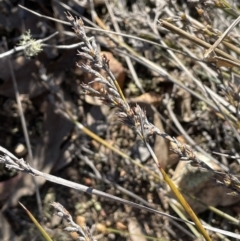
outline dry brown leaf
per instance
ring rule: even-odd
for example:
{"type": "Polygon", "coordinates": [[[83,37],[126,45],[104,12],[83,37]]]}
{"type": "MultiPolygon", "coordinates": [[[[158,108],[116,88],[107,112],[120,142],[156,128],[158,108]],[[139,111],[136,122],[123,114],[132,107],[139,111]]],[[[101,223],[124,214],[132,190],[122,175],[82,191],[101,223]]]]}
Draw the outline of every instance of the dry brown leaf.
{"type": "MultiPolygon", "coordinates": [[[[240,197],[232,196],[228,195],[228,190],[221,186],[214,181],[218,178],[214,172],[210,172],[202,171],[198,168],[191,166],[188,162],[184,161],[180,161],[176,169],[172,179],[177,186],[185,193],[196,196],[200,200],[207,205],[210,205],[214,207],[219,206],[226,206],[231,205],[239,201],[240,197]]],[[[199,213],[204,211],[208,208],[197,201],[190,198],[186,195],[184,195],[187,201],[193,209],[195,213],[199,213]]],[[[198,158],[206,163],[213,169],[217,171],[221,171],[221,168],[208,158],[203,155],[199,153],[196,153],[198,158]]]]}
{"type": "Polygon", "coordinates": [[[191,121],[192,111],[191,107],[192,97],[190,93],[183,89],[181,89],[179,88],[177,92],[177,100],[176,107],[179,107],[180,109],[180,114],[182,118],[183,121],[187,122],[191,121]]]}
{"type": "Polygon", "coordinates": [[[154,92],[148,92],[150,93],[145,93],[137,97],[133,98],[131,98],[131,102],[136,103],[143,103],[152,104],[156,106],[158,106],[161,102],[162,101],[162,97],[161,95],[154,92]]]}
{"type": "Polygon", "coordinates": [[[237,64],[235,63],[231,60],[216,56],[213,57],[208,59],[207,58],[208,62],[215,63],[217,67],[226,67],[231,68],[235,66],[237,64]]]}
{"type": "MultiPolygon", "coordinates": [[[[123,88],[125,81],[126,74],[124,69],[121,63],[115,58],[111,52],[109,52],[103,51],[102,53],[101,51],[101,57],[102,55],[106,55],[106,56],[109,61],[110,69],[118,82],[119,86],[122,88],[123,88]]],[[[94,77],[90,74],[85,73],[84,76],[84,82],[87,83],[88,83],[94,79],[94,77]]],[[[99,90],[102,86],[102,84],[98,82],[93,83],[93,89],[99,90]]],[[[106,76],[106,75],[105,71],[101,70],[100,72],[105,78],[106,76]]]]}
{"type": "MultiPolygon", "coordinates": [[[[50,173],[52,169],[59,157],[61,153],[61,149],[60,147],[65,136],[69,133],[73,126],[73,124],[68,120],[60,113],[56,113],[55,106],[48,102],[46,106],[45,115],[43,125],[42,136],[37,140],[35,140],[36,144],[34,151],[33,163],[32,166],[40,171],[46,173],[50,173]]],[[[31,175],[23,175],[22,179],[18,181],[18,188],[14,192],[14,193],[8,201],[8,204],[12,205],[16,205],[20,197],[27,195],[32,195],[35,191],[35,186],[31,175]]],[[[45,183],[45,179],[36,178],[36,180],[39,186],[45,183]]]]}
{"type": "MultiPolygon", "coordinates": [[[[39,94],[46,90],[37,80],[32,77],[32,73],[38,73],[38,67],[35,61],[28,60],[22,56],[17,57],[13,62],[13,67],[15,75],[17,79],[18,89],[20,94],[27,94],[31,97],[34,97],[39,94]]],[[[12,82],[11,75],[7,61],[5,59],[3,60],[0,59],[0,63],[2,71],[0,71],[0,77],[4,82],[0,87],[0,94],[4,96],[14,98],[15,94],[12,82]]]]}
{"type": "MultiPolygon", "coordinates": [[[[157,157],[159,162],[164,169],[167,166],[168,162],[168,148],[167,141],[163,138],[157,135],[155,139],[154,148],[154,152],[157,157]]],[[[154,113],[154,124],[160,131],[164,131],[164,129],[160,118],[157,113],[154,113]]]]}
{"type": "Polygon", "coordinates": [[[12,228],[7,220],[2,213],[1,211],[0,214],[0,240],[5,241],[11,241],[16,240],[18,239],[14,232],[13,233],[13,228],[12,228]]]}
{"type": "Polygon", "coordinates": [[[15,176],[10,178],[10,179],[3,181],[0,182],[0,201],[6,200],[12,193],[17,186],[22,177],[22,173],[19,173],[15,176]]]}
{"type": "MultiPolygon", "coordinates": [[[[167,141],[168,147],[168,152],[169,150],[168,155],[169,153],[168,157],[167,166],[170,167],[174,165],[178,162],[180,161],[179,155],[172,151],[170,148],[169,143],[170,145],[169,141],[167,141]]],[[[182,143],[186,143],[186,142],[183,136],[179,136],[175,138],[177,139],[177,140],[182,143]]]]}
{"type": "MultiPolygon", "coordinates": [[[[12,61],[14,73],[17,80],[18,90],[20,94],[25,94],[32,98],[38,96],[44,92],[46,92],[46,88],[42,85],[38,79],[39,74],[39,70],[40,64],[46,69],[46,74],[53,77],[56,84],[60,84],[65,78],[65,72],[67,68],[71,68],[75,63],[76,58],[76,54],[75,50],[70,50],[68,51],[64,51],[61,57],[53,61],[49,60],[44,52],[40,53],[36,60],[31,60],[27,59],[23,56],[18,57],[12,61]]],[[[0,87],[0,94],[4,96],[14,98],[15,94],[9,69],[8,63],[6,58],[0,60],[0,64],[1,68],[0,75],[0,79],[2,79],[4,83],[0,87]]]]}

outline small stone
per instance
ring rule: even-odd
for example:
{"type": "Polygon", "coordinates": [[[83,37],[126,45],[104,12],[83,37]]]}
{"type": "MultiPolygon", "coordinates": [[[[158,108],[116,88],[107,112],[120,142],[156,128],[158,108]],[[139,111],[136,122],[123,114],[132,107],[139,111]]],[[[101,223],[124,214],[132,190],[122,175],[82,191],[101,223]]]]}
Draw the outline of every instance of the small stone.
{"type": "Polygon", "coordinates": [[[17,144],[14,150],[16,156],[19,158],[24,157],[22,156],[26,155],[27,151],[27,148],[22,143],[18,143],[20,144],[17,144]]]}

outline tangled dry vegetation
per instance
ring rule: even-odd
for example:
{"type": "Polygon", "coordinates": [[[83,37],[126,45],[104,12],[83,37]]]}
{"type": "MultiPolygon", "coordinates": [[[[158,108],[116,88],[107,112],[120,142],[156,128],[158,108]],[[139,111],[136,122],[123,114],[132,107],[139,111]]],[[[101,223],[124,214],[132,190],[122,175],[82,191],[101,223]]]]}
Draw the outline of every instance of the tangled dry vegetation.
{"type": "Polygon", "coordinates": [[[54,240],[76,240],[80,236],[82,240],[224,240],[239,240],[240,169],[239,164],[240,125],[239,119],[240,53],[239,2],[222,0],[154,1],[42,1],[26,1],[25,6],[17,5],[19,1],[0,1],[0,32],[2,36],[0,59],[0,124],[1,131],[0,140],[0,165],[1,240],[27,240],[42,240],[41,235],[19,205],[18,200],[40,221],[42,226],[54,240]],[[58,211],[56,216],[52,207],[58,211]]]}

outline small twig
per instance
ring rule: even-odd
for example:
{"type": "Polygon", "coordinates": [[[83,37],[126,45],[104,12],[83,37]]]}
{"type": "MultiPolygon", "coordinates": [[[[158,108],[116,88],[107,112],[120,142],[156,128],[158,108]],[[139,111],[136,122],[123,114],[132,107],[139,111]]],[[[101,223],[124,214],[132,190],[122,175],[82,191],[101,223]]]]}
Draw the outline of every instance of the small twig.
{"type": "MultiPolygon", "coordinates": [[[[164,27],[173,32],[183,37],[188,39],[201,46],[205,48],[210,48],[211,46],[210,44],[188,33],[181,29],[166,21],[161,19],[160,21],[159,19],[160,24],[164,27]]],[[[225,58],[229,59],[236,63],[235,66],[239,67],[240,61],[236,59],[230,55],[221,50],[217,48],[215,48],[215,52],[221,56],[225,58]]]]}
{"type": "Polygon", "coordinates": [[[238,156],[234,156],[227,154],[217,152],[213,151],[212,153],[218,155],[233,159],[240,159],[240,157],[238,156]]]}
{"type": "Polygon", "coordinates": [[[152,208],[150,204],[145,200],[132,192],[121,186],[108,180],[107,178],[103,177],[99,178],[99,177],[93,174],[88,172],[87,175],[88,175],[93,178],[100,180],[107,184],[112,186],[116,189],[125,194],[135,199],[139,202],[148,207],[151,207],[152,208]]]}
{"type": "MultiPolygon", "coordinates": [[[[15,48],[5,52],[1,54],[0,55],[0,59],[6,57],[15,53],[19,51],[23,51],[23,50],[31,45],[32,44],[27,44],[27,45],[15,47],[15,48]]],[[[52,38],[58,34],[58,32],[56,32],[47,37],[43,39],[37,40],[35,41],[38,43],[42,43],[47,41],[52,38]]]]}
{"type": "MultiPolygon", "coordinates": [[[[233,105],[228,102],[223,98],[216,93],[207,86],[203,84],[203,83],[196,79],[195,80],[197,85],[200,86],[204,87],[204,88],[212,97],[213,98],[222,105],[234,114],[236,113],[236,109],[233,105]]],[[[220,81],[217,77],[217,73],[215,72],[205,64],[202,62],[200,62],[200,64],[204,69],[207,73],[211,74],[216,80],[217,82],[218,80],[220,84],[220,81]]],[[[187,47],[182,44],[180,44],[180,45],[184,51],[188,53],[191,57],[196,58],[194,54],[191,52],[190,51],[187,47]]]]}
{"type": "MultiPolygon", "coordinates": [[[[115,196],[81,184],[76,183],[48,174],[44,173],[33,168],[22,159],[19,159],[12,154],[8,155],[9,151],[4,148],[0,146],[0,152],[4,154],[0,156],[0,163],[3,163],[7,168],[25,172],[29,174],[33,175],[37,177],[41,177],[51,182],[72,188],[79,191],[90,194],[91,195],[95,195],[114,201],[124,204],[128,205],[135,208],[144,210],[155,214],[162,215],[167,217],[178,221],[195,225],[193,222],[187,221],[159,211],[139,204],[120,198],[115,196]]],[[[240,239],[240,235],[227,231],[207,226],[204,225],[204,228],[216,232],[221,233],[227,236],[240,239]]]]}
{"type": "MultiPolygon", "coordinates": [[[[181,211],[181,207],[179,203],[174,199],[170,198],[168,202],[169,202],[170,207],[173,209],[176,214],[184,220],[187,220],[187,218],[185,214],[181,211]]],[[[186,224],[192,232],[197,238],[200,238],[200,234],[199,233],[196,229],[196,228],[188,224],[186,224]]]]}
{"type": "Polygon", "coordinates": [[[227,29],[218,39],[205,53],[204,56],[204,58],[207,58],[210,53],[216,49],[221,42],[226,36],[240,21],[240,15],[227,29]]]}
{"type": "MultiPolygon", "coordinates": [[[[90,194],[91,195],[95,195],[118,202],[124,204],[126,204],[133,207],[151,212],[157,214],[164,215],[164,216],[172,218],[178,221],[183,221],[180,219],[172,216],[145,206],[131,202],[129,201],[115,196],[84,185],[72,182],[62,178],[54,176],[50,174],[44,173],[33,168],[22,159],[19,159],[12,154],[10,155],[14,157],[15,158],[11,158],[7,153],[9,153],[6,149],[0,146],[0,151],[5,155],[1,156],[0,154],[0,163],[4,163],[6,167],[10,169],[14,169],[18,171],[22,171],[37,177],[41,177],[53,183],[55,183],[68,187],[75,189],[75,190],[90,194]]],[[[193,223],[189,221],[188,221],[187,222],[191,224],[193,223]]]]}
{"type": "MultiPolygon", "coordinates": [[[[27,147],[30,162],[33,166],[33,156],[31,147],[30,140],[27,128],[25,117],[23,111],[22,104],[20,99],[20,95],[18,89],[18,87],[12,64],[10,59],[8,57],[8,61],[9,69],[11,74],[13,85],[14,91],[16,98],[17,103],[19,112],[24,135],[27,147]]],[[[34,177],[33,176],[33,181],[35,186],[36,192],[36,198],[38,206],[39,213],[41,218],[42,218],[42,214],[43,212],[42,208],[42,204],[39,190],[38,185],[34,177]]],[[[8,47],[6,42],[5,40],[5,46],[7,50],[7,46],[8,47]]]]}
{"type": "MultiPolygon", "coordinates": [[[[139,80],[137,74],[133,65],[130,58],[127,56],[125,56],[125,60],[131,73],[133,79],[136,85],[143,94],[145,92],[142,86],[142,85],[139,80]]],[[[106,4],[105,4],[107,8],[113,23],[114,28],[116,33],[120,33],[120,29],[118,23],[115,19],[115,17],[112,9],[112,5],[107,1],[106,0],[106,4]]],[[[122,36],[120,35],[119,34],[119,39],[122,41],[124,41],[122,36]]]]}
{"type": "MultiPolygon", "coordinates": [[[[96,27],[93,27],[85,26],[86,29],[93,30],[99,32],[101,32],[107,34],[112,34],[120,36],[137,40],[144,42],[160,47],[164,49],[168,49],[180,54],[191,58],[197,61],[203,62],[200,59],[192,57],[185,53],[181,51],[174,49],[175,48],[166,47],[156,42],[146,39],[132,35],[116,32],[110,30],[104,29],[99,28],[97,25],[94,25],[96,27]]],[[[61,20],[55,19],[57,18],[52,18],[42,14],[40,14],[19,4],[18,6],[23,9],[30,12],[35,15],[36,15],[41,18],[45,18],[55,22],[59,22],[65,25],[70,25],[69,22],[61,20]]],[[[54,0],[54,1],[62,5],[64,3],[54,0]]],[[[76,13],[76,15],[78,15],[77,12],[76,12],[71,9],[72,12],[76,13]]],[[[89,24],[93,25],[93,24],[92,22],[88,21],[89,24]]],[[[88,20],[84,18],[84,22],[88,20]]],[[[68,8],[67,8],[68,10],[70,9],[68,8]]],[[[74,36],[76,36],[75,34],[74,36]]]]}

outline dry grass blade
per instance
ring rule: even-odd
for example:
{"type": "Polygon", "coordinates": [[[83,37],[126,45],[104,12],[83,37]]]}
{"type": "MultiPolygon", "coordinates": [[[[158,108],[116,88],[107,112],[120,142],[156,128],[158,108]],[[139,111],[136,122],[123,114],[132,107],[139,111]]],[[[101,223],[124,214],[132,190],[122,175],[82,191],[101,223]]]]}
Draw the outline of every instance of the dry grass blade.
{"type": "Polygon", "coordinates": [[[23,204],[19,202],[19,203],[26,212],[39,231],[42,235],[44,239],[44,240],[48,241],[52,241],[52,239],[50,237],[40,224],[31,213],[23,204]]]}
{"type": "MultiPolygon", "coordinates": [[[[19,159],[16,157],[13,158],[7,154],[8,152],[6,149],[0,146],[0,152],[4,154],[4,156],[0,156],[0,163],[4,163],[7,168],[25,172],[32,175],[37,176],[38,176],[47,180],[54,183],[72,188],[78,191],[87,193],[91,195],[95,195],[114,201],[131,206],[132,207],[148,211],[159,215],[163,215],[167,217],[169,217],[181,222],[185,222],[178,218],[174,217],[170,215],[142,205],[123,199],[118,197],[98,190],[87,186],[69,181],[62,178],[57,177],[53,175],[47,174],[39,171],[31,167],[29,164],[25,163],[23,159],[19,159]]],[[[194,225],[195,224],[189,221],[186,221],[186,222],[194,225]]]]}
{"type": "MultiPolygon", "coordinates": [[[[31,165],[32,163],[33,165],[33,158],[32,149],[29,136],[28,130],[24,114],[19,92],[16,77],[14,72],[12,63],[10,59],[8,58],[7,62],[8,60],[9,69],[10,71],[13,84],[15,96],[17,102],[18,108],[20,114],[20,118],[23,131],[25,140],[27,145],[28,152],[31,165]]],[[[39,188],[37,183],[34,177],[32,177],[33,182],[35,187],[36,193],[36,198],[38,206],[38,209],[41,216],[42,218],[42,204],[40,196],[39,188]]],[[[7,49],[7,44],[5,41],[5,46],[7,49]]]]}
{"type": "MultiPolygon", "coordinates": [[[[227,29],[218,39],[205,53],[204,56],[204,58],[207,58],[212,51],[214,51],[223,40],[226,36],[240,21],[240,15],[227,29]]],[[[233,63],[232,64],[233,66],[233,63]]]]}
{"type": "MultiPolygon", "coordinates": [[[[201,46],[207,49],[211,47],[212,46],[208,43],[190,34],[174,25],[166,21],[161,19],[160,21],[159,19],[160,24],[164,27],[172,32],[173,32],[183,37],[188,39],[201,46]]],[[[221,50],[217,48],[215,48],[215,52],[222,57],[233,61],[233,63],[235,62],[234,66],[238,67],[240,63],[240,61],[237,59],[228,54],[221,50]]]]}
{"type": "MultiPolygon", "coordinates": [[[[128,205],[135,208],[144,210],[158,215],[162,215],[175,220],[195,225],[193,222],[188,221],[180,219],[166,213],[138,204],[118,197],[92,188],[81,184],[76,183],[48,174],[39,171],[33,168],[22,159],[19,159],[12,154],[8,155],[9,151],[4,148],[0,146],[0,152],[4,155],[0,155],[0,163],[4,163],[5,166],[9,169],[13,169],[27,173],[36,176],[43,178],[51,182],[55,183],[72,188],[81,192],[87,193],[91,195],[96,195],[113,201],[128,205]]],[[[234,233],[219,229],[207,226],[203,226],[208,230],[224,234],[227,236],[236,238],[240,239],[240,235],[234,233]]]]}
{"type": "Polygon", "coordinates": [[[238,66],[240,69],[240,64],[236,63],[232,60],[227,59],[222,57],[216,56],[213,57],[208,59],[209,62],[213,62],[215,63],[217,67],[226,67],[231,68],[235,66],[238,66]]]}

